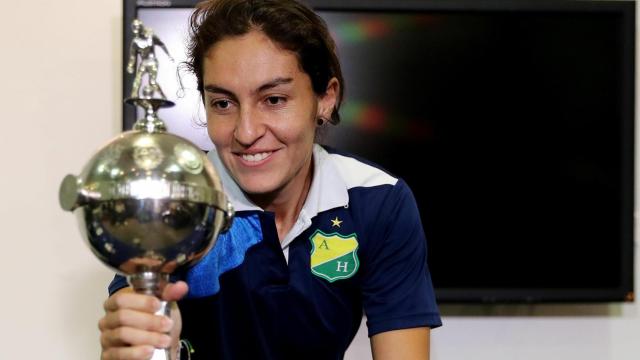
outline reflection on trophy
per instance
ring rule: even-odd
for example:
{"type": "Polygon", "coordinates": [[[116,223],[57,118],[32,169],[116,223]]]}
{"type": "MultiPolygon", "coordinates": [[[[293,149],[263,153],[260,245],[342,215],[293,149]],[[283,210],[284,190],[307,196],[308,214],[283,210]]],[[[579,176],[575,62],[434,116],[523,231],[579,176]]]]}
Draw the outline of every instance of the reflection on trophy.
{"type": "MultiPolygon", "coordinates": [[[[206,156],[197,146],[182,138],[166,132],[166,128],[157,115],[158,108],[173,106],[173,102],[167,100],[155,80],[158,64],[151,48],[155,43],[153,32],[136,19],[133,26],[143,38],[134,38],[136,52],[143,55],[137,71],[131,97],[124,102],[145,108],[145,116],[136,122],[132,131],[124,132],[101,148],[90,160],[79,176],[67,175],[62,182],[59,195],[62,208],[75,213],[85,238],[94,254],[112,269],[128,277],[129,282],[136,292],[159,296],[167,283],[170,274],[180,267],[194,264],[212,248],[219,233],[229,228],[233,217],[233,210],[222,190],[220,179],[206,156]],[[138,90],[143,73],[148,73],[148,82],[141,97],[138,90]]],[[[168,349],[157,349],[152,359],[170,359],[168,349]]],[[[169,315],[169,307],[165,302],[160,313],[169,315]]]]}

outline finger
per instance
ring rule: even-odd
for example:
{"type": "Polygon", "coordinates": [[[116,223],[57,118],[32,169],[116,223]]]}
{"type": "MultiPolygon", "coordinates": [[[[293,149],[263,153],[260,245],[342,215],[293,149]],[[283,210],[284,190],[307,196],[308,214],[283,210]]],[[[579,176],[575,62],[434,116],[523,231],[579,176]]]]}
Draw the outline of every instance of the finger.
{"type": "Polygon", "coordinates": [[[173,325],[173,320],[165,316],[154,315],[134,310],[126,309],[121,309],[117,311],[107,313],[99,322],[99,328],[101,331],[118,328],[119,327],[131,327],[149,331],[162,332],[169,332],[173,325]]]}
{"type": "Polygon", "coordinates": [[[150,359],[155,349],[151,346],[146,345],[142,346],[123,347],[115,348],[111,348],[104,351],[102,353],[101,359],[104,360],[144,360],[150,359]]]}
{"type": "Polygon", "coordinates": [[[188,290],[188,285],[183,281],[178,281],[178,282],[167,285],[163,291],[162,298],[167,301],[177,301],[183,298],[187,294],[188,290]]]}
{"type": "Polygon", "coordinates": [[[105,300],[104,307],[106,312],[114,311],[125,308],[151,313],[155,313],[160,307],[160,302],[156,297],[147,295],[138,294],[131,292],[119,292],[105,300]]]}
{"type": "Polygon", "coordinates": [[[120,328],[103,331],[100,338],[101,344],[103,349],[107,349],[112,347],[135,346],[148,345],[157,348],[168,348],[171,344],[171,338],[169,335],[160,333],[137,329],[129,327],[118,327],[120,328]]]}

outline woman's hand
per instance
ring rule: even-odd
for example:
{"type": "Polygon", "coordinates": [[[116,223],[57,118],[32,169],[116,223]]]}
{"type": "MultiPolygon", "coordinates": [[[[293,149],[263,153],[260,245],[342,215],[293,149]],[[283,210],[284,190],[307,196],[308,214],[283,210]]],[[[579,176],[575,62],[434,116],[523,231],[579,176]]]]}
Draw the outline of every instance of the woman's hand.
{"type": "Polygon", "coordinates": [[[188,291],[187,283],[181,282],[169,285],[164,289],[162,299],[173,304],[171,311],[171,319],[154,313],[160,309],[161,304],[160,300],[153,296],[137,294],[130,288],[120,290],[107,299],[104,304],[105,316],[99,320],[99,328],[101,332],[102,359],[135,360],[150,359],[155,348],[171,348],[172,357],[176,355],[181,328],[181,319],[179,310],[173,301],[181,299],[188,291]]]}

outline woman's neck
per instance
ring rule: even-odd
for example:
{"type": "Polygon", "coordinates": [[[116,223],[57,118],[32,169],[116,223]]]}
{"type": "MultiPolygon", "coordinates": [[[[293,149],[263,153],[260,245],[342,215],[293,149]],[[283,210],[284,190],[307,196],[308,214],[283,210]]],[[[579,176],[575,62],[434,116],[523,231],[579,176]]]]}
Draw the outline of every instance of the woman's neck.
{"type": "Polygon", "coordinates": [[[306,200],[312,182],[313,174],[313,160],[311,159],[308,166],[304,166],[300,171],[301,173],[294,177],[293,181],[287,184],[282,188],[268,194],[247,195],[252,201],[266,211],[274,212],[275,216],[276,228],[281,242],[291,229],[297,220],[300,212],[306,200]]]}

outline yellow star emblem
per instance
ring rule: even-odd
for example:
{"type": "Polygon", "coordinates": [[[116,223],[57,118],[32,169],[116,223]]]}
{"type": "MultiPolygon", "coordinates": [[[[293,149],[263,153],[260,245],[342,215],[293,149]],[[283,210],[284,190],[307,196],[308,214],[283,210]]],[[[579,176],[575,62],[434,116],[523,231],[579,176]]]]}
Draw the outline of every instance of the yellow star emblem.
{"type": "Polygon", "coordinates": [[[332,224],[332,227],[340,227],[340,226],[343,221],[341,219],[340,221],[338,217],[334,218],[336,219],[331,220],[332,224]]]}

